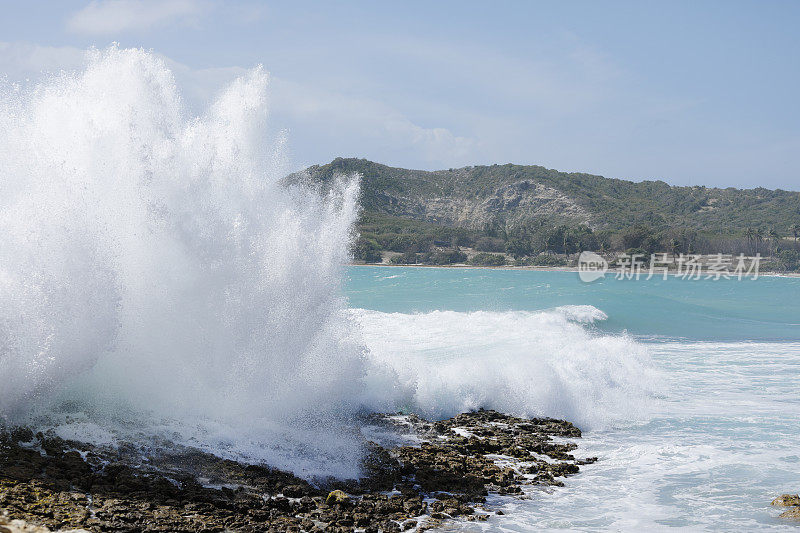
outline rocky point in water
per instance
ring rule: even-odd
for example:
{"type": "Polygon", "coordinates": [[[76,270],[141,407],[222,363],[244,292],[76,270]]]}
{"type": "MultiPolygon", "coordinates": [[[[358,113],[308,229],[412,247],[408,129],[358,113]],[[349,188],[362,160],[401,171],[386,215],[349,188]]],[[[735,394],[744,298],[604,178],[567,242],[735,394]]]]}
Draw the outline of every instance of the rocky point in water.
{"type": "Polygon", "coordinates": [[[788,507],[788,509],[781,513],[780,518],[787,518],[796,520],[800,520],[800,495],[794,494],[795,495],[785,494],[772,501],[772,506],[788,507]]]}
{"type": "Polygon", "coordinates": [[[578,446],[573,442],[551,437],[578,438],[581,431],[569,422],[546,418],[524,419],[482,410],[431,423],[413,415],[372,415],[367,422],[387,430],[415,435],[415,445],[380,446],[371,442],[364,463],[365,477],[359,481],[310,483],[291,474],[266,467],[227,460],[193,449],[169,446],[144,458],[134,446],[104,448],[66,440],[20,427],[0,435],[0,532],[67,530],[79,528],[96,532],[137,532],[141,531],[202,532],[243,531],[367,532],[424,531],[449,520],[484,521],[497,514],[483,504],[490,492],[524,498],[524,485],[562,485],[560,478],[578,472],[579,465],[593,462],[597,459],[578,460],[570,453],[578,446]]]}

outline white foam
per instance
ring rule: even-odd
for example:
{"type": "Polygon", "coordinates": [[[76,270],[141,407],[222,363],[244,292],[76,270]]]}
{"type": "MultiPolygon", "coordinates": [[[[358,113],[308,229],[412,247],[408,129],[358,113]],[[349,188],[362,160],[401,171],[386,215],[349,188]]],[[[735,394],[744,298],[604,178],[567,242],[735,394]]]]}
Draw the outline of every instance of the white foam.
{"type": "Polygon", "coordinates": [[[603,318],[603,312],[589,305],[570,309],[561,308],[544,312],[468,312],[438,311],[416,314],[385,313],[365,310],[351,311],[362,327],[363,338],[375,359],[395,369],[404,387],[405,407],[430,417],[444,417],[480,407],[492,408],[519,415],[563,417],[588,428],[605,427],[618,421],[645,417],[658,391],[658,379],[645,346],[628,337],[593,334],[580,323],[603,318]]]}
{"type": "Polygon", "coordinates": [[[561,314],[568,320],[579,323],[588,324],[592,324],[597,321],[603,321],[608,319],[608,315],[596,307],[589,305],[566,305],[555,308],[554,311],[561,314]]]}
{"type": "Polygon", "coordinates": [[[662,371],[664,398],[653,411],[650,421],[636,421],[606,430],[587,432],[578,443],[577,457],[598,456],[600,461],[582,468],[582,474],[567,478],[565,488],[546,491],[533,489],[530,500],[521,501],[513,498],[489,497],[490,508],[502,508],[507,515],[493,518],[487,523],[465,525],[465,531],[661,531],[666,529],[688,531],[782,531],[794,525],[777,517],[782,509],[770,506],[771,500],[782,493],[795,492],[800,469],[800,448],[796,439],[800,428],[800,404],[796,392],[797,371],[800,366],[800,343],[771,343],[671,342],[652,345],[653,359],[662,371]]]}

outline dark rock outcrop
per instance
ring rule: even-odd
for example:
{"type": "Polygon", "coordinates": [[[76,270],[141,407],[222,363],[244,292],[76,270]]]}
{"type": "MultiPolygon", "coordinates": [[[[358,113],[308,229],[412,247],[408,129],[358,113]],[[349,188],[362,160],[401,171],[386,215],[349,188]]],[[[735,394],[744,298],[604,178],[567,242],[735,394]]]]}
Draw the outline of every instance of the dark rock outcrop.
{"type": "Polygon", "coordinates": [[[242,464],[192,449],[174,447],[142,458],[140,452],[131,448],[103,449],[20,428],[0,436],[0,508],[7,514],[5,520],[20,519],[54,529],[82,528],[97,532],[333,531],[389,532],[430,529],[445,520],[487,520],[492,513],[481,506],[489,492],[521,496],[525,485],[562,485],[560,478],[577,472],[580,466],[596,459],[579,461],[570,453],[577,447],[574,443],[550,437],[580,438],[580,431],[568,422],[550,419],[522,419],[482,410],[434,423],[412,416],[372,416],[367,422],[387,429],[415,433],[421,441],[418,446],[405,445],[386,448],[370,442],[363,466],[366,477],[360,480],[332,481],[314,485],[291,474],[263,466],[242,464]]]}

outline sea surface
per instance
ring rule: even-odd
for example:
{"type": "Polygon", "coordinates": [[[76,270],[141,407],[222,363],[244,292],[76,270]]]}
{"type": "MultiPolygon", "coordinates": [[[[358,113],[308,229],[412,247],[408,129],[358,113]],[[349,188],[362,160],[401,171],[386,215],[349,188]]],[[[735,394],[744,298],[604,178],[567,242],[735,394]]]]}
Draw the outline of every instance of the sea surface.
{"type": "Polygon", "coordinates": [[[460,524],[457,529],[499,531],[568,530],[725,530],[729,531],[795,529],[798,525],[785,522],[769,504],[777,494],[800,491],[800,278],[762,277],[756,280],[617,280],[611,275],[592,283],[580,282],[577,273],[486,269],[375,267],[350,267],[345,285],[351,311],[361,322],[366,344],[377,357],[394,361],[396,368],[413,367],[419,389],[413,406],[441,417],[478,404],[529,415],[546,415],[573,419],[585,432],[576,456],[597,456],[601,459],[567,480],[564,488],[530,490],[528,501],[494,496],[488,503],[507,513],[484,524],[460,524]]]}

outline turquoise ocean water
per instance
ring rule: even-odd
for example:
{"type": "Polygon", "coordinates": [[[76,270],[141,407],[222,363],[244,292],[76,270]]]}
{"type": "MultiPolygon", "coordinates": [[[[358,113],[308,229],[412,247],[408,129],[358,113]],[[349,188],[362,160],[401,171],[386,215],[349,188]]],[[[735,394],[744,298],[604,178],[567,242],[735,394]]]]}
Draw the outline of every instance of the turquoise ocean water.
{"type": "Polygon", "coordinates": [[[567,305],[591,305],[604,311],[609,317],[598,327],[607,332],[627,331],[638,336],[659,336],[682,339],[724,341],[800,341],[800,278],[763,276],[755,280],[683,280],[675,277],[632,280],[617,280],[612,274],[591,283],[580,282],[577,273],[520,270],[380,267],[359,267],[351,267],[348,273],[347,292],[351,306],[386,312],[415,313],[437,310],[468,311],[536,311],[567,305]]]}
{"type": "Polygon", "coordinates": [[[410,405],[430,416],[447,416],[465,408],[483,405],[529,415],[568,417],[585,430],[578,455],[599,456],[601,461],[567,480],[565,488],[531,491],[529,500],[494,498],[488,503],[508,513],[481,525],[452,526],[497,531],[568,530],[718,530],[733,531],[796,528],[782,520],[768,502],[779,493],[800,491],[800,278],[762,277],[756,280],[615,280],[612,275],[592,283],[582,283],[576,273],[452,268],[353,267],[348,270],[346,291],[353,314],[362,322],[366,345],[379,357],[392,362],[400,375],[415,383],[418,392],[410,405]]]}

